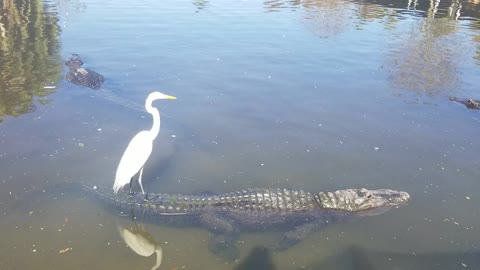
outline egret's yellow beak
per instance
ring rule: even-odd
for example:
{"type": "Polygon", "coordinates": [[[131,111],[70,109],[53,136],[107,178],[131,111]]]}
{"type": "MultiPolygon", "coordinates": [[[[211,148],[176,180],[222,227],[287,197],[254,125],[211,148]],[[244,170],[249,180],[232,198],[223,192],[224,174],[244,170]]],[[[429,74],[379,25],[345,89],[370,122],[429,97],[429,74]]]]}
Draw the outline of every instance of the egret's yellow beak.
{"type": "Polygon", "coordinates": [[[177,98],[173,96],[167,95],[166,98],[169,99],[173,99],[173,100],[177,99],[177,98]]]}

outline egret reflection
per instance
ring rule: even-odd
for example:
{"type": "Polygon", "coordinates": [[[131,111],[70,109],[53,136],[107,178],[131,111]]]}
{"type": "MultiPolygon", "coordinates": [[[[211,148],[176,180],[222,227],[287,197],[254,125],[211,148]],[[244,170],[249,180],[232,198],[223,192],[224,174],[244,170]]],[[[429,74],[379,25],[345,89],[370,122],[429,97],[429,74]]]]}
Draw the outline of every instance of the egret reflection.
{"type": "Polygon", "coordinates": [[[156,261],[151,270],[155,270],[159,268],[162,262],[163,251],[158,243],[151,234],[144,230],[143,226],[136,223],[133,227],[123,227],[119,225],[117,226],[119,234],[128,247],[137,254],[144,257],[149,257],[155,253],[156,255],[156,261]]]}

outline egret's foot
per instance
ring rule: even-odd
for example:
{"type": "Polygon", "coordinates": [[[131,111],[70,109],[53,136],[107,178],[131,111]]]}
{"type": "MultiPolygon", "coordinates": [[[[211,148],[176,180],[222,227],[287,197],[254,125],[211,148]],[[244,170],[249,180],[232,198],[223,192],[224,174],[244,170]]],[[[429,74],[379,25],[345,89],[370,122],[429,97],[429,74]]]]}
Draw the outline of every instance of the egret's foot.
{"type": "Polygon", "coordinates": [[[209,246],[209,250],[214,254],[225,259],[230,262],[231,262],[238,258],[239,256],[239,251],[237,247],[235,246],[235,242],[233,238],[225,235],[217,235],[210,241],[209,246]]]}

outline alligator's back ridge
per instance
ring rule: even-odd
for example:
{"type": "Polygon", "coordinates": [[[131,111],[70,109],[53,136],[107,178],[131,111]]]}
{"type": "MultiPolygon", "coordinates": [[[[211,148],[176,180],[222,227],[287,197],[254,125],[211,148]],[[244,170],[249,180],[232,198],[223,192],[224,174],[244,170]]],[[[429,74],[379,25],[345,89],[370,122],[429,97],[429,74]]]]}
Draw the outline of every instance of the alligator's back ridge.
{"type": "Polygon", "coordinates": [[[128,192],[121,192],[115,196],[109,189],[101,187],[94,187],[84,186],[85,190],[95,193],[97,197],[107,201],[111,204],[119,206],[140,206],[154,210],[158,210],[157,213],[176,213],[185,213],[206,210],[231,211],[248,212],[260,211],[269,212],[279,212],[283,211],[292,212],[298,212],[311,211],[320,206],[317,204],[318,196],[311,193],[299,190],[255,188],[217,195],[195,195],[173,194],[162,194],[148,193],[144,195],[140,193],[129,194],[128,192]]]}

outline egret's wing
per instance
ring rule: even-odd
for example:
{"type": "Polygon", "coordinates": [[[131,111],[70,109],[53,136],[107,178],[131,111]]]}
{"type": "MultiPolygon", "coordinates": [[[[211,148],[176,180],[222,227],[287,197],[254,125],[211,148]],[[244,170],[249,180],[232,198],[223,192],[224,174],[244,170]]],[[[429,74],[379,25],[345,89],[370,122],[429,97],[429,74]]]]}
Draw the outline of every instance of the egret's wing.
{"type": "Polygon", "coordinates": [[[132,177],[142,168],[148,159],[152,151],[152,142],[151,137],[147,131],[142,131],[135,136],[131,141],[125,151],[121,159],[116,172],[116,179],[122,179],[129,182],[132,177]]]}

